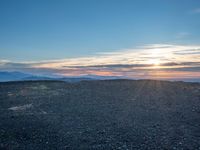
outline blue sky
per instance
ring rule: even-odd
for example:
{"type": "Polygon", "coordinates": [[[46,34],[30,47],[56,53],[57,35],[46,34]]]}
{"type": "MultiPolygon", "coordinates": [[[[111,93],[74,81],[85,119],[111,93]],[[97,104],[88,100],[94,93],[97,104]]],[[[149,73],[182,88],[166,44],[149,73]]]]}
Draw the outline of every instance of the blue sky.
{"type": "Polygon", "coordinates": [[[200,40],[200,13],[197,11],[200,7],[200,1],[196,0],[58,0],[0,0],[0,59],[6,59],[16,61],[22,61],[45,60],[93,55],[99,52],[108,52],[123,49],[132,48],[146,44],[165,43],[198,44],[200,40]]]}
{"type": "Polygon", "coordinates": [[[181,79],[190,78],[200,78],[200,0],[0,0],[0,70],[17,71],[49,75],[75,76],[92,74],[99,75],[105,75],[122,76],[136,78],[153,78],[166,79],[177,78],[181,79]]]}

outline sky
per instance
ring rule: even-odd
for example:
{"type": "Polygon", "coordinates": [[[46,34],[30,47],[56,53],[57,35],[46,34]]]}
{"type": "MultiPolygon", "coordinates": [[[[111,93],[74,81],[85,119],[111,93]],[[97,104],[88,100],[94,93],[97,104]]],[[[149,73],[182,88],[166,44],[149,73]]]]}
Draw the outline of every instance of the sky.
{"type": "Polygon", "coordinates": [[[83,0],[0,0],[0,71],[21,71],[38,75],[57,76],[73,76],[92,75],[119,76],[131,78],[176,79],[184,80],[189,79],[200,79],[200,1],[198,0],[83,0]]]}

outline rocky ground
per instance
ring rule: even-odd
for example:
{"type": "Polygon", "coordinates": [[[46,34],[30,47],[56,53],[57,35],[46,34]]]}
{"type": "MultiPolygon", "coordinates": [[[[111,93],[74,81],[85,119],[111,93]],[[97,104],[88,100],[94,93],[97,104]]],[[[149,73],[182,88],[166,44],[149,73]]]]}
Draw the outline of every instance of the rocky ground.
{"type": "Polygon", "coordinates": [[[50,81],[16,82],[0,83],[0,149],[7,149],[12,150],[17,149],[21,150],[56,149],[97,149],[101,150],[108,149],[120,149],[124,150],[129,149],[181,149],[200,149],[200,84],[196,83],[173,82],[142,80],[138,81],[124,80],[112,80],[108,81],[85,81],[73,83],[50,81]]]}

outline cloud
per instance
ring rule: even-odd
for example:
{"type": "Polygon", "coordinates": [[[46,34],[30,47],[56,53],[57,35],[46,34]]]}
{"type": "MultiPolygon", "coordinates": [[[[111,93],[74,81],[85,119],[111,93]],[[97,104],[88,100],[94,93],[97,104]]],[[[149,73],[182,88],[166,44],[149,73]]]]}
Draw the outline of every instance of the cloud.
{"type": "Polygon", "coordinates": [[[186,32],[179,32],[176,36],[175,38],[178,39],[183,39],[188,37],[189,35],[190,37],[190,33],[186,32]]]}
{"type": "Polygon", "coordinates": [[[33,65],[31,64],[22,63],[8,62],[4,62],[0,68],[13,68],[11,69],[24,68],[30,67],[33,65]]]}
{"type": "Polygon", "coordinates": [[[119,50],[114,52],[104,53],[100,53],[93,56],[87,57],[82,57],[65,59],[45,61],[29,62],[14,62],[2,60],[0,62],[0,70],[15,70],[22,71],[30,73],[46,75],[51,76],[59,75],[66,76],[76,76],[92,74],[98,75],[115,76],[123,76],[133,78],[155,78],[159,79],[178,78],[178,77],[185,78],[196,78],[200,77],[200,45],[181,45],[159,44],[152,44],[148,45],[139,47],[133,49],[129,49],[119,50]]]}
{"type": "Polygon", "coordinates": [[[197,49],[188,49],[179,51],[175,51],[174,54],[181,55],[187,55],[185,54],[190,55],[200,55],[200,48],[195,48],[197,49]]]}
{"type": "Polygon", "coordinates": [[[190,12],[193,14],[200,14],[200,8],[197,8],[193,10],[190,12]]]}
{"type": "Polygon", "coordinates": [[[199,61],[199,58],[200,46],[194,46],[172,45],[161,45],[155,44],[157,45],[150,45],[143,47],[145,48],[139,47],[141,48],[132,49],[120,50],[115,52],[100,54],[95,56],[87,57],[73,58],[67,59],[42,62],[33,63],[32,65],[33,67],[44,68],[61,68],[69,66],[71,67],[76,66],[90,66],[103,65],[109,65],[113,67],[112,65],[118,64],[123,65],[134,65],[138,66],[145,65],[153,65],[148,61],[155,59],[159,59],[161,63],[176,62],[176,63],[185,62],[189,59],[189,60],[193,60],[193,62],[199,61]],[[194,59],[193,54],[195,54],[195,58],[194,59]],[[180,54],[182,55],[184,56],[180,56],[180,54]]]}

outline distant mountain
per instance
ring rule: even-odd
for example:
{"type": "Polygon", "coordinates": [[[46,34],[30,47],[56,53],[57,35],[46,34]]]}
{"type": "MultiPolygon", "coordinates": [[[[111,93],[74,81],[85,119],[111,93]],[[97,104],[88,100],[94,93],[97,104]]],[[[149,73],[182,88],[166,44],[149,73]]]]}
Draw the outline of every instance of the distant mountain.
{"type": "Polygon", "coordinates": [[[30,80],[34,81],[41,80],[55,80],[60,81],[73,82],[77,82],[85,80],[98,80],[115,79],[119,79],[118,77],[112,76],[106,76],[90,75],[78,76],[62,77],[55,77],[39,76],[35,75],[26,73],[18,72],[13,72],[1,71],[0,74],[0,82],[13,81],[26,81],[30,80]]]}
{"type": "Polygon", "coordinates": [[[110,79],[108,80],[113,79],[120,79],[125,78],[127,77],[117,76],[105,76],[93,75],[94,74],[90,75],[80,76],[83,78],[87,78],[99,80],[107,80],[110,79]]]}
{"type": "Polygon", "coordinates": [[[30,76],[32,77],[28,77],[21,79],[25,81],[31,81],[29,80],[34,81],[45,80],[49,80],[59,81],[72,82],[77,82],[85,80],[94,80],[90,78],[80,77],[68,77],[64,78],[66,77],[62,77],[58,78],[60,77],[54,78],[39,76],[30,76]]]}
{"type": "Polygon", "coordinates": [[[24,78],[30,77],[32,75],[20,72],[15,72],[17,71],[11,72],[1,71],[0,74],[0,80],[1,82],[6,81],[13,81],[20,80],[24,78]]]}
{"type": "Polygon", "coordinates": [[[20,80],[25,80],[26,81],[30,80],[34,81],[41,80],[53,80],[54,78],[47,77],[39,76],[28,76],[30,77],[23,78],[20,80]]]}
{"type": "Polygon", "coordinates": [[[82,81],[97,80],[107,80],[118,79],[122,79],[122,78],[115,76],[105,76],[91,75],[85,75],[83,76],[73,76],[61,78],[57,78],[57,80],[59,80],[69,82],[77,82],[82,81]]]}
{"type": "MultiPolygon", "coordinates": [[[[90,74],[89,75],[77,76],[72,76],[66,77],[60,76],[52,77],[36,75],[20,72],[15,71],[13,72],[4,71],[0,71],[0,82],[15,81],[30,81],[49,80],[59,81],[72,82],[86,81],[93,80],[107,80],[124,79],[132,79],[130,78],[129,78],[121,76],[102,76],[90,74]]],[[[175,78],[170,80],[171,81],[177,81],[194,82],[200,82],[200,78],[185,79],[179,78],[175,78]]]]}

